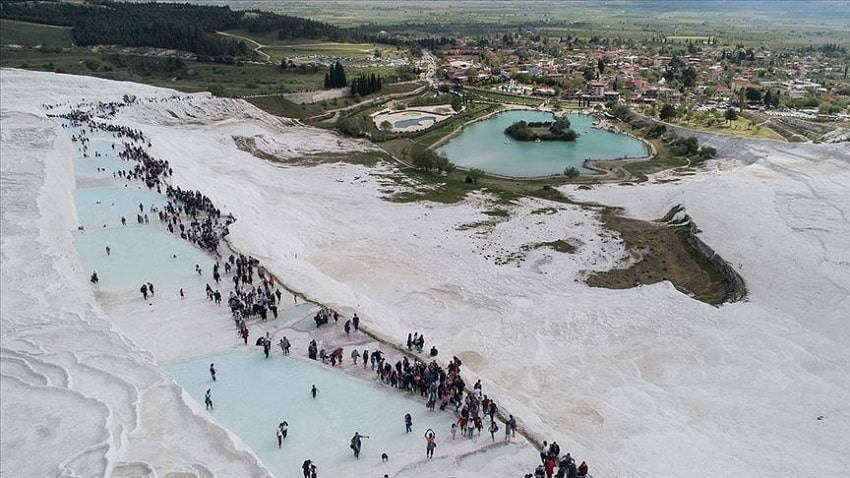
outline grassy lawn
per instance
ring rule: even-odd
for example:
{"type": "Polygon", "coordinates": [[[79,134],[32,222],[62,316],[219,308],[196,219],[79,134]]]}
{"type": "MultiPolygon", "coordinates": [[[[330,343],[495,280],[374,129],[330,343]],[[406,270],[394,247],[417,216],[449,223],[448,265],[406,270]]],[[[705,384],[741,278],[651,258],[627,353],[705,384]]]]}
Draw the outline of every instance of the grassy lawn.
{"type": "Polygon", "coordinates": [[[280,40],[276,31],[260,33],[250,32],[243,30],[230,30],[223,33],[251,39],[264,46],[260,51],[269,55],[271,59],[277,62],[284,58],[317,56],[330,57],[343,57],[362,60],[370,58],[377,52],[381,58],[391,59],[407,57],[407,50],[390,45],[370,43],[354,43],[332,42],[304,39],[292,39],[280,40]]]}
{"type": "Polygon", "coordinates": [[[302,43],[270,46],[262,48],[261,51],[271,56],[272,60],[279,61],[284,58],[299,57],[339,57],[357,59],[368,59],[373,57],[376,52],[383,58],[402,58],[406,57],[406,52],[391,46],[365,43],[345,43],[318,42],[314,43],[302,43]]]}
{"type": "MultiPolygon", "coordinates": [[[[251,103],[272,114],[285,117],[302,119],[320,115],[326,111],[351,106],[358,101],[352,97],[342,97],[311,104],[299,105],[287,100],[281,96],[263,96],[246,99],[251,103]]],[[[384,95],[411,91],[421,86],[421,83],[386,84],[381,92],[359,98],[361,102],[384,95]]]]}
{"type": "Polygon", "coordinates": [[[183,61],[183,67],[172,71],[146,67],[141,62],[150,61],[144,57],[91,52],[90,50],[74,48],[70,51],[4,50],[0,63],[3,67],[13,67],[94,76],[117,80],[134,81],[172,88],[188,92],[204,91],[215,85],[222,87],[227,95],[236,96],[316,89],[323,85],[324,71],[303,73],[294,69],[283,72],[274,66],[253,64],[235,65],[204,63],[193,61],[183,61]]]}
{"type": "Polygon", "coordinates": [[[708,126],[694,121],[688,121],[684,119],[677,120],[671,123],[681,126],[703,131],[721,134],[726,134],[761,139],[771,139],[785,141],[784,137],[778,133],[767,127],[757,126],[746,118],[738,117],[737,119],[728,124],[724,123],[712,126],[708,126]]]}
{"type": "MultiPolygon", "coordinates": [[[[666,120],[666,122],[679,126],[705,132],[745,137],[759,139],[769,139],[783,141],[787,140],[784,136],[766,125],[761,126],[740,114],[737,119],[729,123],[721,119],[719,123],[709,125],[704,121],[699,121],[694,118],[679,117],[666,120]]],[[[641,112],[648,115],[646,108],[641,112]]]]}
{"type": "MultiPolygon", "coordinates": [[[[305,72],[295,69],[282,70],[272,65],[254,64],[232,65],[184,61],[182,68],[165,70],[155,67],[147,67],[143,63],[155,62],[155,60],[133,55],[119,55],[80,48],[73,48],[65,50],[24,48],[20,49],[4,49],[0,61],[1,66],[93,76],[117,80],[133,81],[171,88],[188,92],[206,91],[213,86],[220,86],[227,96],[241,96],[322,89],[325,71],[321,69],[305,72]]],[[[387,75],[394,73],[394,68],[351,68],[346,70],[351,77],[364,73],[387,75]]],[[[402,85],[392,87],[388,85],[390,91],[416,87],[402,85]]]]}
{"type": "Polygon", "coordinates": [[[43,25],[26,22],[0,19],[0,44],[5,45],[40,46],[54,48],[67,48],[72,46],[71,28],[67,27],[60,27],[43,25]]]}
{"type": "Polygon", "coordinates": [[[666,40],[674,42],[702,42],[710,40],[708,36],[691,35],[675,35],[671,36],[666,36],[666,40]]]}
{"type": "MultiPolygon", "coordinates": [[[[470,89],[468,88],[463,91],[476,100],[497,103],[505,103],[516,104],[535,107],[539,106],[544,102],[544,98],[530,98],[518,96],[503,94],[496,92],[485,91],[478,89],[470,89]]],[[[561,102],[565,105],[569,102],[563,101],[561,102]]]]}

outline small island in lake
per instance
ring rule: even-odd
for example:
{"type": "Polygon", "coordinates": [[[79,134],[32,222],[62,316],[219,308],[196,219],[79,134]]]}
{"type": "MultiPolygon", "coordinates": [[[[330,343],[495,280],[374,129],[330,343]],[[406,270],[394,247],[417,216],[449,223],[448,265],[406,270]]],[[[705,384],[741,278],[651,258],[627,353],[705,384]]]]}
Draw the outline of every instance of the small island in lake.
{"type": "Polygon", "coordinates": [[[578,135],[575,131],[570,129],[570,122],[565,118],[559,118],[554,121],[544,122],[533,122],[519,121],[514,123],[505,129],[504,133],[514,139],[520,141],[549,141],[553,140],[568,141],[575,141],[578,135]]]}

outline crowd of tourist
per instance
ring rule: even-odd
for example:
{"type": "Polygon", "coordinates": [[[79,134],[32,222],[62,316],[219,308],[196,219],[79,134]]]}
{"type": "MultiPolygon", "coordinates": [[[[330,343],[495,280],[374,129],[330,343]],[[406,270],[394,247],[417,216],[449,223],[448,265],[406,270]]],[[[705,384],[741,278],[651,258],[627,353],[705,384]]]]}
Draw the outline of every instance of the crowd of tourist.
{"type": "MultiPolygon", "coordinates": [[[[117,155],[123,160],[135,163],[132,168],[116,172],[115,176],[127,180],[138,180],[161,194],[164,186],[167,201],[163,208],[150,207],[168,231],[208,251],[217,258],[211,270],[215,286],[206,283],[205,292],[209,300],[219,305],[222,299],[220,289],[225,275],[231,275],[232,288],[229,292],[227,301],[239,336],[248,345],[248,321],[252,319],[266,320],[271,316],[277,319],[282,293],[273,276],[252,256],[230,254],[225,260],[220,254],[220,244],[229,232],[228,228],[236,219],[231,215],[223,215],[210,199],[199,191],[185,190],[165,182],[173,173],[168,161],[155,159],[146,150],[145,145],[150,146],[142,132],[96,120],[90,112],[75,111],[57,116],[67,120],[71,126],[82,128],[72,138],[87,154],[89,141],[84,132],[99,130],[111,133],[115,137],[124,140],[124,149],[117,155]]],[[[450,430],[452,439],[480,436],[485,429],[494,442],[500,428],[497,419],[499,409],[495,401],[484,393],[480,379],[470,388],[461,376],[462,361],[454,356],[444,367],[434,359],[438,354],[436,347],[432,347],[424,358],[425,339],[423,333],[408,334],[406,345],[407,352],[392,364],[382,350],[351,350],[350,357],[355,367],[361,359],[363,369],[371,368],[380,382],[401,392],[420,397],[428,410],[450,411],[457,416],[450,430]]],[[[544,443],[540,465],[526,478],[573,478],[587,476],[587,465],[583,462],[577,466],[569,453],[562,454],[557,443],[544,443]]],[[[307,346],[307,357],[334,366],[342,365],[344,354],[342,346],[327,350],[314,339],[307,346]]],[[[340,313],[324,306],[313,316],[317,329],[329,323],[339,324],[340,313]]],[[[513,415],[502,417],[505,441],[510,441],[517,434],[517,422],[513,415]]],[[[124,103],[101,103],[96,107],[102,117],[112,117],[124,103]]],[[[360,318],[355,314],[343,323],[346,335],[360,330],[360,318]]],[[[271,344],[268,333],[256,341],[268,358],[271,344]]],[[[316,465],[308,459],[303,466],[304,477],[316,477],[316,465]]],[[[148,281],[139,288],[145,300],[154,294],[154,285],[148,281]]],[[[431,458],[436,444],[434,431],[430,430],[426,457],[431,458]]],[[[362,435],[356,434],[351,443],[355,457],[359,456],[362,435]]],[[[288,355],[291,344],[284,336],[279,343],[284,355],[288,355]]],[[[144,207],[141,203],[137,222],[148,222],[144,207]]],[[[411,431],[413,418],[408,415],[404,419],[407,432],[411,431]]],[[[205,397],[207,409],[213,408],[209,389],[205,397]]],[[[96,271],[90,280],[95,284],[99,281],[96,271]]],[[[196,264],[196,272],[202,276],[202,269],[196,264]]],[[[315,399],[317,391],[314,385],[312,393],[315,399]]],[[[216,380],[212,364],[210,373],[216,380]]]]}

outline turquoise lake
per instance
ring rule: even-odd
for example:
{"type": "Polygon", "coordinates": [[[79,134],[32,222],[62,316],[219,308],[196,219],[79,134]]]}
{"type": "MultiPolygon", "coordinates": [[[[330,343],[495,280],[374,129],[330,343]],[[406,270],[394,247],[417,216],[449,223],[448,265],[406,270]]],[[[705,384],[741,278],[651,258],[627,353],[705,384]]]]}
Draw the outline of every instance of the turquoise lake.
{"type": "Polygon", "coordinates": [[[561,174],[569,167],[574,167],[584,174],[593,173],[581,166],[586,159],[602,160],[641,157],[648,155],[645,143],[629,136],[591,127],[596,118],[589,115],[574,113],[567,114],[572,129],[580,135],[575,142],[557,141],[531,142],[515,141],[503,133],[506,128],[517,121],[552,121],[554,116],[547,112],[532,110],[515,110],[502,113],[487,119],[466,126],[461,133],[436,150],[437,154],[445,155],[450,161],[463,168],[478,168],[491,173],[510,176],[527,177],[561,174]]]}

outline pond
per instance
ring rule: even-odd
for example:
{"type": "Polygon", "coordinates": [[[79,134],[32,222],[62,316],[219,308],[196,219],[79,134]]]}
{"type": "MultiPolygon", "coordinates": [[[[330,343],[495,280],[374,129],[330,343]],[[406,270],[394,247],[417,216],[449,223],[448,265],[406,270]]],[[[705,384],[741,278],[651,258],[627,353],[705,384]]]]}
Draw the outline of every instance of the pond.
{"type": "Polygon", "coordinates": [[[300,466],[308,457],[316,463],[322,476],[382,476],[381,453],[387,453],[393,462],[410,453],[424,457],[424,433],[429,427],[437,432],[438,446],[447,438],[453,418],[446,412],[428,412],[423,402],[408,398],[405,394],[349,376],[345,372],[294,358],[284,358],[278,350],[267,360],[257,347],[257,352],[235,352],[165,365],[163,369],[203,407],[205,391],[210,388],[214,406],[211,413],[220,424],[235,434],[257,454],[265,465],[278,477],[300,476],[300,466]],[[355,460],[349,447],[349,440],[355,431],[367,435],[360,459],[355,460]],[[288,436],[279,450],[274,429],[284,419],[289,425],[288,436]],[[413,415],[414,429],[410,434],[405,433],[403,418],[406,413],[413,415]],[[218,379],[212,383],[208,371],[210,363],[215,363],[218,379]],[[317,398],[313,399],[309,391],[314,384],[318,390],[317,398]]]}
{"type": "Polygon", "coordinates": [[[394,128],[400,129],[407,128],[412,126],[416,126],[427,127],[434,123],[434,117],[423,117],[421,118],[414,118],[401,120],[394,123],[394,128]]]}
{"type": "Polygon", "coordinates": [[[456,165],[466,168],[478,168],[491,173],[508,176],[527,177],[561,174],[569,167],[574,167],[585,174],[593,172],[582,167],[585,159],[603,160],[642,157],[647,155],[647,148],[643,142],[626,135],[591,127],[596,118],[589,115],[574,113],[567,114],[572,129],[580,135],[575,142],[557,141],[527,142],[514,140],[503,133],[506,128],[517,121],[553,121],[554,117],[551,113],[533,110],[515,110],[502,113],[487,119],[466,126],[461,133],[437,149],[437,153],[445,156],[456,165]]]}

